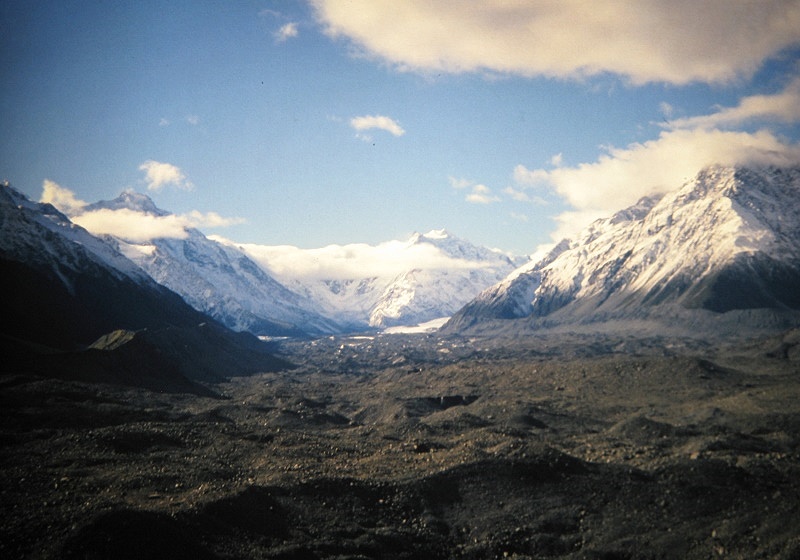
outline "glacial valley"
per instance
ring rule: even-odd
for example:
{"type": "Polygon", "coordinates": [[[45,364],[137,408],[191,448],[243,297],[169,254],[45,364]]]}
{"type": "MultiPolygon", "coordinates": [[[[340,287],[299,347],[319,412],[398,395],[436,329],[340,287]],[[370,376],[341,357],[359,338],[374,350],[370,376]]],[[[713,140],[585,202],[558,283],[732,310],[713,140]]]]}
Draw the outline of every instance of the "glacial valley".
{"type": "Polygon", "coordinates": [[[800,337],[796,330],[774,338],[713,344],[693,340],[545,333],[523,339],[477,339],[423,334],[290,339],[273,343],[276,354],[296,367],[207,385],[213,395],[163,392],[55,378],[24,371],[6,371],[0,380],[3,487],[0,553],[7,558],[796,558],[800,551],[800,521],[795,514],[800,497],[800,337]]]}

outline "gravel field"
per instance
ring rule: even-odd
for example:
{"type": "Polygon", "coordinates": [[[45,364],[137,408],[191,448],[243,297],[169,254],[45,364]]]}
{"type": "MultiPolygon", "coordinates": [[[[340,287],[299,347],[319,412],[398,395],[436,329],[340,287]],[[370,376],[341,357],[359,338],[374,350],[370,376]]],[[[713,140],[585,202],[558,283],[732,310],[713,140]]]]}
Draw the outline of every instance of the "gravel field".
{"type": "Polygon", "coordinates": [[[1,554],[2,558],[340,558],[743,558],[799,558],[800,547],[800,335],[795,331],[769,340],[712,345],[690,340],[558,334],[496,341],[417,335],[340,337],[274,342],[278,355],[297,365],[294,370],[238,378],[208,388],[218,396],[155,392],[140,388],[45,377],[13,369],[0,376],[1,554]]]}

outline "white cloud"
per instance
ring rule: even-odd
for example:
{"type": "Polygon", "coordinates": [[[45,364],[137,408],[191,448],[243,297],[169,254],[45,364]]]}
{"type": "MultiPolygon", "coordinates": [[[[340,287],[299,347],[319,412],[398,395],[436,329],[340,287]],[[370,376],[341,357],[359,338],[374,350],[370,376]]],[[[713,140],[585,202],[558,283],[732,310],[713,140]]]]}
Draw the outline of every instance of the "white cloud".
{"type": "Polygon", "coordinates": [[[188,227],[202,228],[205,227],[213,228],[224,227],[245,223],[244,219],[239,217],[229,218],[224,217],[215,212],[202,213],[196,210],[193,210],[186,214],[177,216],[185,221],[188,227]]]}
{"type": "Polygon", "coordinates": [[[71,218],[73,222],[83,227],[94,235],[113,235],[134,243],[140,243],[159,238],[171,238],[184,239],[188,235],[186,231],[187,222],[183,217],[175,215],[157,216],[124,208],[115,210],[107,209],[100,209],[80,214],[71,218]]]}
{"type": "Polygon", "coordinates": [[[537,195],[533,195],[528,192],[508,186],[502,191],[512,199],[519,202],[524,202],[542,206],[548,205],[548,201],[542,197],[537,195]]]}
{"type": "Polygon", "coordinates": [[[501,200],[496,196],[492,195],[491,189],[482,184],[473,185],[471,192],[466,196],[465,201],[476,204],[489,204],[501,200]]]}
{"type": "Polygon", "coordinates": [[[207,228],[225,227],[244,222],[242,218],[225,218],[214,212],[204,213],[197,211],[192,211],[187,214],[158,216],[123,208],[118,210],[100,209],[82,213],[71,217],[72,221],[96,235],[112,235],[133,243],[140,243],[162,238],[185,239],[188,235],[186,229],[191,228],[207,228]]]}
{"type": "Polygon", "coordinates": [[[771,132],[763,129],[753,133],[696,128],[662,131],[657,139],[629,145],[625,148],[610,148],[593,163],[584,163],[574,167],[563,167],[551,170],[536,169],[530,170],[520,165],[514,171],[515,178],[521,185],[550,187],[576,210],[558,216],[560,227],[553,235],[555,239],[570,236],[593,220],[635,203],[640,197],[664,193],[677,188],[696,174],[701,169],[709,165],[764,164],[789,165],[800,161],[800,145],[786,143],[771,132]]]}
{"type": "Polygon", "coordinates": [[[112,235],[134,243],[140,243],[159,238],[174,238],[183,239],[187,237],[186,228],[213,228],[229,226],[245,222],[242,218],[225,218],[214,212],[202,213],[195,210],[183,215],[170,214],[163,216],[155,215],[124,208],[113,210],[107,208],[85,211],[87,203],[77,198],[74,192],[49,180],[44,180],[40,202],[50,203],[70,218],[72,222],[79,225],[95,235],[112,235]]]}
{"type": "Polygon", "coordinates": [[[187,123],[194,126],[198,124],[199,124],[200,120],[199,116],[197,115],[187,115],[186,118],[187,123]]]}
{"type": "Polygon", "coordinates": [[[299,33],[298,28],[298,24],[294,22],[289,22],[280,27],[280,29],[274,33],[274,35],[276,42],[281,43],[287,41],[288,39],[297,37],[299,33]]]}
{"type": "Polygon", "coordinates": [[[396,121],[389,117],[380,115],[374,115],[372,116],[361,116],[355,117],[350,120],[351,127],[360,132],[373,129],[377,129],[386,131],[397,137],[404,135],[405,131],[396,121]]]}
{"type": "Polygon", "coordinates": [[[188,190],[192,190],[194,186],[177,166],[167,163],[159,162],[152,160],[148,160],[139,166],[139,170],[146,172],[147,189],[151,191],[157,191],[168,185],[172,185],[179,189],[188,190]]]}
{"type": "Polygon", "coordinates": [[[468,187],[474,184],[473,182],[463,178],[457,178],[450,176],[448,178],[451,186],[455,189],[463,189],[468,187]]]}
{"type": "Polygon", "coordinates": [[[80,212],[87,203],[79,199],[75,196],[74,192],[69,189],[62,187],[53,181],[45,179],[43,183],[43,191],[40,198],[40,202],[51,204],[63,213],[69,216],[80,212]]]}
{"type": "Polygon", "coordinates": [[[252,258],[277,278],[308,279],[335,279],[344,280],[372,276],[384,278],[394,277],[410,269],[435,269],[476,268],[476,263],[450,257],[431,244],[390,241],[375,245],[362,244],[332,245],[316,249],[303,249],[293,246],[272,246],[234,243],[217,236],[209,236],[213,239],[235,245],[243,250],[252,258]]]}
{"type": "Polygon", "coordinates": [[[638,0],[634,2],[569,0],[546,2],[491,0],[468,3],[439,0],[312,0],[316,16],[330,37],[348,39],[360,54],[384,59],[403,70],[449,72],[487,71],[532,76],[581,78],[610,72],[625,77],[632,83],[662,82],[683,84],[695,81],[721,82],[752,74],[767,58],[800,41],[800,3],[790,0],[763,0],[755,2],[732,2],[728,0],[638,0]]]}
{"type": "Polygon", "coordinates": [[[668,125],[673,128],[720,127],[733,126],[756,120],[782,122],[800,122],[800,77],[793,80],[782,92],[769,95],[755,95],[742,98],[736,107],[719,108],[713,114],[690,117],[671,121],[668,125]]]}
{"type": "Polygon", "coordinates": [[[214,212],[204,213],[195,210],[183,215],[170,214],[163,216],[159,216],[124,208],[116,210],[101,209],[85,212],[71,217],[72,221],[96,235],[112,235],[133,243],[140,243],[162,238],[185,239],[188,235],[186,229],[191,228],[210,228],[225,227],[245,222],[240,218],[225,218],[214,212]]]}
{"type": "Polygon", "coordinates": [[[523,190],[516,189],[512,187],[506,187],[503,191],[504,193],[509,195],[513,200],[520,202],[531,202],[531,197],[523,190]]]}
{"type": "MultiPolygon", "coordinates": [[[[464,197],[467,202],[475,204],[489,204],[500,201],[499,197],[493,195],[490,188],[483,184],[477,184],[466,179],[461,179],[450,176],[449,181],[453,188],[459,190],[469,189],[471,191],[464,197]]],[[[514,192],[519,196],[527,199],[527,195],[519,190],[514,192]]]]}
{"type": "Polygon", "coordinates": [[[161,127],[165,127],[170,125],[170,121],[166,118],[164,118],[162,117],[159,122],[159,126],[161,127]]]}

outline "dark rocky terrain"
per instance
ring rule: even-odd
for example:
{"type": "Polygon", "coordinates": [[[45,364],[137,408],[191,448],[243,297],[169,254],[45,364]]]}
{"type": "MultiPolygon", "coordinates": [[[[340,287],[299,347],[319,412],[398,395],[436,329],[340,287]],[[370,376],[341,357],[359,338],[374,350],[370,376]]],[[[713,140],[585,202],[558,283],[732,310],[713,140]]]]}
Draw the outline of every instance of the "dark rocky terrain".
{"type": "Polygon", "coordinates": [[[530,558],[800,558],[800,333],[793,331],[771,339],[710,345],[692,340],[556,334],[495,341],[422,335],[337,338],[280,342],[274,350],[297,368],[207,384],[208,396],[75,380],[27,370],[23,361],[4,366],[0,379],[1,557],[6,558],[530,558]]]}

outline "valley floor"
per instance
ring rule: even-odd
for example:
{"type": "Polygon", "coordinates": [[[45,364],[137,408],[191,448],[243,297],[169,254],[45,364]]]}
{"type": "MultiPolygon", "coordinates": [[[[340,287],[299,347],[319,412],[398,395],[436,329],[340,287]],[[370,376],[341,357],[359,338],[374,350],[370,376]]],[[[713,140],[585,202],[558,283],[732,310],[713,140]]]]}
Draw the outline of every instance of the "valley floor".
{"type": "Polygon", "coordinates": [[[281,342],[277,352],[299,366],[296,370],[239,378],[213,388],[221,399],[43,378],[12,371],[0,376],[0,515],[0,555],[4,558],[584,558],[800,558],[800,350],[796,332],[783,340],[715,347],[690,341],[621,339],[562,335],[492,343],[427,335],[398,335],[281,342]]]}

